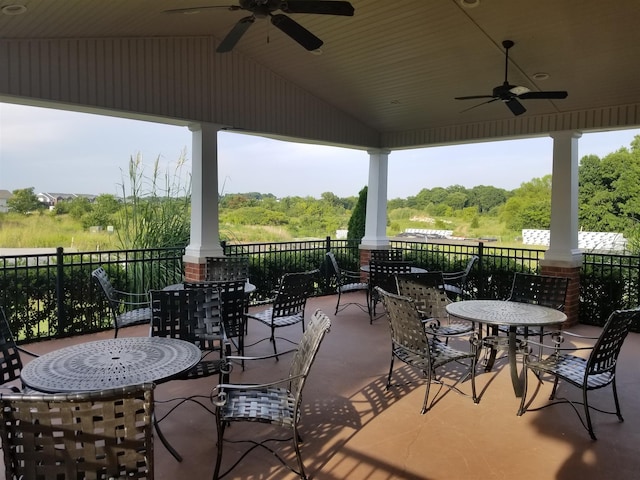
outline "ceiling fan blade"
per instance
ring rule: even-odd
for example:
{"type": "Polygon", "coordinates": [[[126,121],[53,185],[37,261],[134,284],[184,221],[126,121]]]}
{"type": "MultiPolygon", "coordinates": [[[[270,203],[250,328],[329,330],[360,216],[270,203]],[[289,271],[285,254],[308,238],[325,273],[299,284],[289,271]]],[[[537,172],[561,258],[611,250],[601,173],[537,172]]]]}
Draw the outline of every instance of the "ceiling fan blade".
{"type": "Polygon", "coordinates": [[[272,15],[271,20],[272,24],[290,37],[306,49],[310,51],[316,50],[323,45],[323,41],[317,37],[301,25],[285,15],[278,14],[276,15],[272,15]]]}
{"type": "Polygon", "coordinates": [[[499,98],[493,98],[492,96],[492,99],[485,102],[480,103],[468,108],[461,111],[459,113],[467,112],[468,111],[476,108],[483,105],[499,100],[499,98]]]}
{"type": "Polygon", "coordinates": [[[242,8],[237,5],[220,5],[216,6],[204,6],[183,8],[164,10],[163,13],[176,14],[196,14],[203,10],[212,9],[223,8],[229,10],[239,10],[242,8]]]}
{"type": "Polygon", "coordinates": [[[477,99],[486,98],[497,98],[492,95],[478,95],[476,96],[470,96],[454,97],[454,99],[459,100],[477,99]]]}
{"type": "Polygon", "coordinates": [[[568,94],[566,91],[540,91],[538,92],[529,92],[519,95],[518,94],[518,98],[523,99],[562,99],[567,98],[568,94]]]}
{"type": "Polygon", "coordinates": [[[522,104],[515,98],[513,98],[505,102],[507,106],[515,116],[521,115],[522,114],[526,112],[526,110],[522,104]]]}
{"type": "Polygon", "coordinates": [[[225,53],[231,51],[250,26],[254,23],[256,17],[250,16],[243,18],[239,20],[219,45],[216,50],[217,53],[225,53]]]}
{"type": "Polygon", "coordinates": [[[285,5],[281,10],[287,13],[298,13],[321,14],[333,15],[352,16],[354,15],[354,8],[349,2],[343,1],[304,0],[290,0],[282,3],[285,5]]]}

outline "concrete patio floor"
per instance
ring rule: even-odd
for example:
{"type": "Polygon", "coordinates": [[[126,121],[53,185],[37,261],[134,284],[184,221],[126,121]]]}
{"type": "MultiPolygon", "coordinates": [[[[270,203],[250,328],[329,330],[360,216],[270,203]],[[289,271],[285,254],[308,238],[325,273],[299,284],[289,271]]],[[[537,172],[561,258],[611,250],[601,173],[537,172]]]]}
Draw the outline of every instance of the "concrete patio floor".
{"type": "MultiPolygon", "coordinates": [[[[387,322],[384,316],[370,325],[367,314],[352,306],[334,316],[335,296],[311,298],[307,305],[307,319],[318,307],[332,319],[332,327],[321,346],[304,391],[301,431],[304,440],[302,453],[309,478],[321,480],[459,479],[480,480],[517,478],[521,480],[636,479],[640,474],[640,404],[638,400],[640,389],[640,334],[630,333],[621,354],[617,380],[625,423],[619,423],[616,417],[595,412],[592,417],[598,441],[592,441],[569,406],[562,405],[517,417],[519,401],[514,395],[506,362],[501,360],[490,374],[478,367],[477,384],[482,399],[476,406],[470,398],[442,390],[440,399],[426,415],[419,414],[426,385],[416,372],[396,362],[394,381],[413,383],[385,390],[390,354],[390,340],[387,322]]],[[[181,406],[161,423],[164,434],[185,459],[179,464],[156,438],[155,444],[155,479],[211,479],[216,455],[216,429],[213,416],[200,406],[190,403],[181,406]]],[[[225,479],[292,479],[298,477],[281,465],[273,455],[262,449],[252,451],[225,479]]],[[[265,382],[283,377],[288,369],[290,356],[282,356],[279,362],[268,360],[248,363],[244,371],[237,365],[231,375],[231,382],[265,382]]],[[[156,388],[157,413],[160,418],[169,406],[162,400],[199,393],[208,396],[216,380],[172,381],[156,388]]],[[[234,424],[226,431],[226,438],[268,438],[277,435],[279,431],[263,424],[234,424]]],[[[74,343],[113,336],[111,331],[98,334],[33,344],[28,348],[41,353],[74,343]]],[[[225,444],[223,469],[237,459],[243,446],[225,444]]],[[[247,344],[269,334],[263,326],[250,321],[247,344]]],[[[607,407],[612,404],[610,388],[592,393],[593,403],[607,407]]],[[[271,444],[289,461],[295,462],[291,442],[271,444]]],[[[247,356],[270,353],[270,343],[264,342],[246,349],[247,356]]],[[[278,333],[294,340],[301,336],[300,324],[281,329],[278,333]]],[[[534,402],[534,406],[546,403],[551,384],[544,384],[534,402]]],[[[122,329],[121,336],[147,335],[148,327],[122,329]]],[[[571,330],[596,337],[601,329],[579,325],[571,330]]],[[[580,393],[562,386],[560,392],[578,400],[580,393]]],[[[530,390],[535,390],[536,378],[530,378],[530,390]]],[[[460,388],[470,393],[469,381],[460,388]]],[[[286,343],[278,343],[281,350],[286,349],[286,343]]]]}

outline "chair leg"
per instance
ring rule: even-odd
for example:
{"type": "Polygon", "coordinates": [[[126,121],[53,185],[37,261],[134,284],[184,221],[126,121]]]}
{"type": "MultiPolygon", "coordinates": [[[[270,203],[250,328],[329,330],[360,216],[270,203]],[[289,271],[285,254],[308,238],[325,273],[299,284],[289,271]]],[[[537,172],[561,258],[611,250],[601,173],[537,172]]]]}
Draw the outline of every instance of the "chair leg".
{"type": "Polygon", "coordinates": [[[298,433],[297,429],[297,425],[294,424],[294,428],[293,439],[296,456],[298,464],[300,478],[305,480],[307,479],[301,455],[300,448],[299,444],[301,440],[301,438],[298,433]]]}
{"type": "Polygon", "coordinates": [[[218,434],[216,463],[213,476],[213,480],[218,480],[220,471],[222,457],[223,447],[223,438],[225,427],[225,422],[221,421],[218,415],[216,415],[217,423],[217,430],[218,434]]]}
{"type": "Polygon", "coordinates": [[[612,383],[612,387],[614,399],[616,410],[616,414],[620,422],[624,422],[624,418],[622,417],[617,390],[615,375],[612,383]]]}
{"type": "Polygon", "coordinates": [[[583,403],[584,407],[587,426],[587,429],[592,440],[597,440],[592,425],[591,419],[588,402],[588,392],[586,386],[583,389],[583,403]]]}
{"type": "Polygon", "coordinates": [[[428,410],[428,402],[430,391],[430,389],[432,378],[433,373],[430,369],[427,375],[427,379],[426,390],[425,394],[422,408],[420,413],[425,414],[428,410]]]}
{"type": "Polygon", "coordinates": [[[339,290],[338,291],[338,295],[337,302],[335,310],[335,315],[337,315],[339,310],[340,300],[341,294],[339,290]]]}
{"type": "Polygon", "coordinates": [[[391,386],[391,378],[393,370],[394,362],[394,357],[392,353],[391,358],[390,365],[387,383],[386,387],[387,391],[391,386]]]}

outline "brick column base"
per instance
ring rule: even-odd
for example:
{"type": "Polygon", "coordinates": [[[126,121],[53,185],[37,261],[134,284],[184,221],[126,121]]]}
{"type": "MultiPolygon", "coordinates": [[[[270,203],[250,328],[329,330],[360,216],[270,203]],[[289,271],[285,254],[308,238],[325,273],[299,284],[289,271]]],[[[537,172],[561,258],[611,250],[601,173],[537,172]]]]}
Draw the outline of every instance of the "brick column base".
{"type": "Polygon", "coordinates": [[[564,328],[578,324],[579,320],[579,303],[580,281],[580,266],[569,266],[565,267],[554,265],[541,265],[541,274],[544,275],[569,278],[569,285],[568,283],[564,312],[567,316],[567,320],[563,327],[564,328]]]}
{"type": "Polygon", "coordinates": [[[193,263],[184,261],[185,281],[190,282],[201,282],[206,280],[206,263],[193,263]]]}

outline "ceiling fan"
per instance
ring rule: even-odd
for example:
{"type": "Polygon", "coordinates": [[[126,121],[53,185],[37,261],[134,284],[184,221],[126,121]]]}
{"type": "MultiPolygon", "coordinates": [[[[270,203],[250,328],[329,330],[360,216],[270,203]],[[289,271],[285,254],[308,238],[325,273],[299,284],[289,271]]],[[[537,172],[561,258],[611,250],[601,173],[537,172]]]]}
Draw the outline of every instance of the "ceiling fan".
{"type": "Polygon", "coordinates": [[[488,100],[462,111],[464,112],[485,104],[500,100],[504,102],[514,115],[520,115],[526,112],[526,110],[519,100],[534,99],[565,99],[569,94],[565,91],[530,91],[527,87],[521,86],[516,86],[509,84],[508,79],[509,49],[514,46],[514,42],[510,40],[505,40],[501,43],[505,49],[505,76],[503,84],[493,88],[492,95],[483,95],[455,97],[456,100],[463,100],[489,98],[488,100]]]}
{"type": "Polygon", "coordinates": [[[323,45],[323,41],[287,15],[272,13],[278,10],[290,14],[295,14],[299,13],[350,16],[354,14],[354,7],[348,1],[318,0],[238,0],[239,5],[216,6],[206,6],[166,10],[165,13],[178,13],[191,14],[207,9],[224,8],[232,11],[245,10],[252,13],[240,19],[222,41],[216,50],[219,54],[231,51],[255,20],[269,17],[272,24],[306,49],[310,51],[316,50],[323,45]]]}

